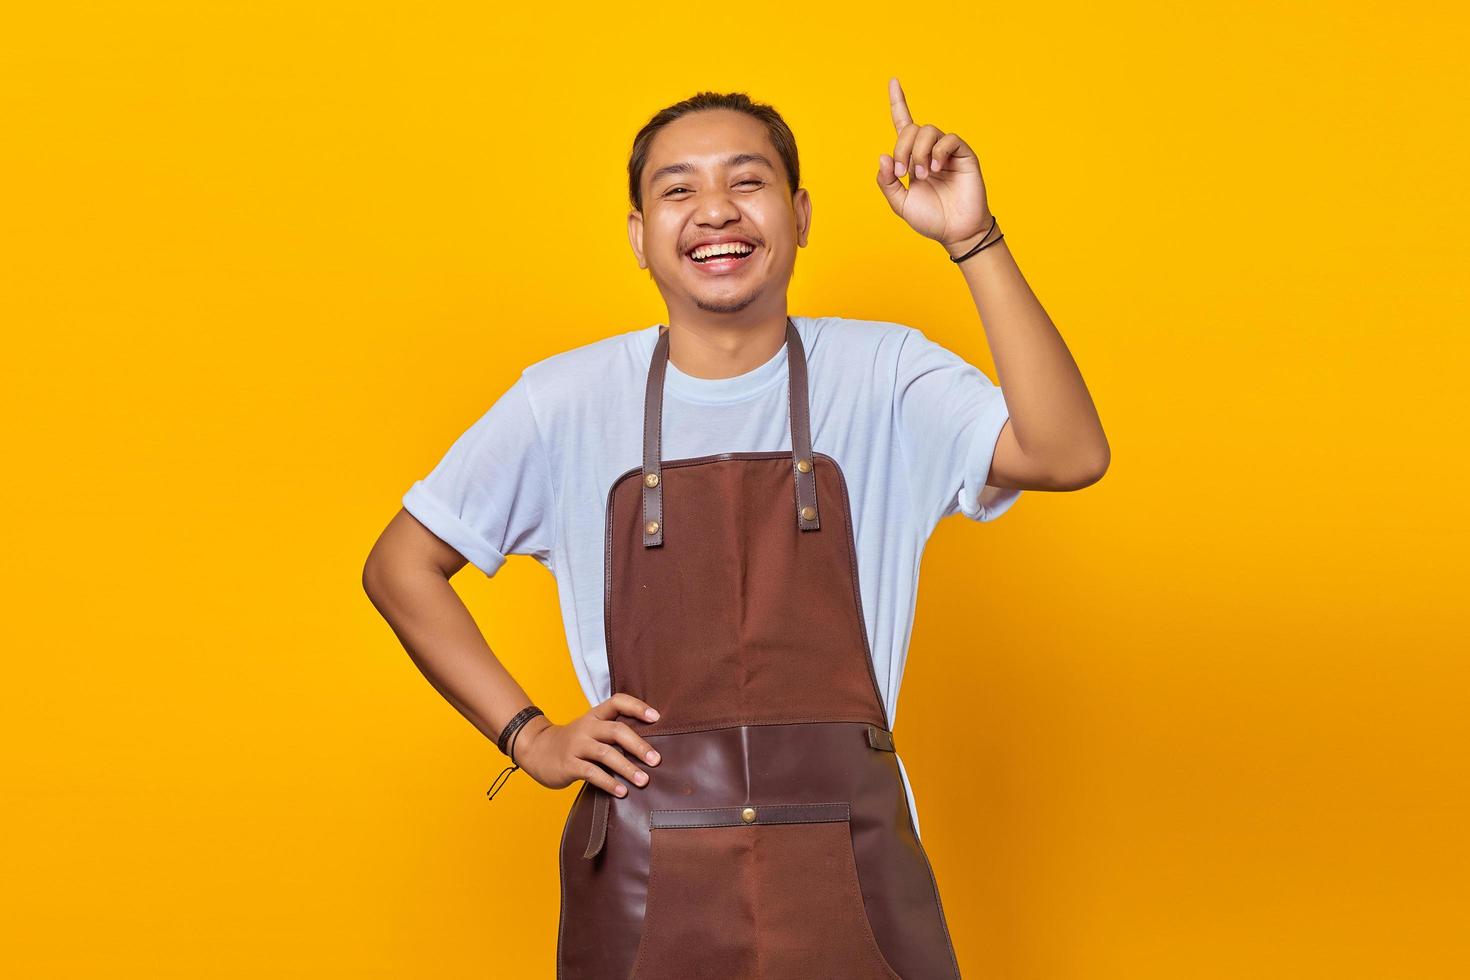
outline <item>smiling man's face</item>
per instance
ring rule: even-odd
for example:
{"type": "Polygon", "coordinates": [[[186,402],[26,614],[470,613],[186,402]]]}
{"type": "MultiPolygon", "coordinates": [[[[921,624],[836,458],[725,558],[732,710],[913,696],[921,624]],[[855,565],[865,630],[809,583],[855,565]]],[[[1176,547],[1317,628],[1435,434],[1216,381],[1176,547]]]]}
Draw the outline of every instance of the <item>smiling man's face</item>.
{"type": "Polygon", "coordinates": [[[642,211],[629,214],[629,237],[641,268],[648,268],[671,312],[737,313],[783,307],[786,290],[794,268],[796,247],[805,247],[812,209],[806,188],[790,193],[787,173],[763,123],[742,111],[716,109],[692,112],[664,126],[654,137],[641,178],[642,211]],[[723,255],[711,255],[699,245],[722,242],[723,255]]]}

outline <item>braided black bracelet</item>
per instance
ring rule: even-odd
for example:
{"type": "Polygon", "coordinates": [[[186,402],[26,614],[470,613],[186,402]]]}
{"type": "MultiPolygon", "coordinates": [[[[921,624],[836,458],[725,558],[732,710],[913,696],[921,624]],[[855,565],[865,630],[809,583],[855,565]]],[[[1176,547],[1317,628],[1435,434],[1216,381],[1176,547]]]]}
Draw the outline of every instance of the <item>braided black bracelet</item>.
{"type": "Polygon", "coordinates": [[[497,747],[504,754],[509,754],[507,747],[510,736],[516,732],[522,725],[537,715],[543,714],[542,710],[534,705],[529,705],[510,719],[497,740],[497,747]]]}
{"type": "Polygon", "coordinates": [[[502,777],[507,780],[512,773],[521,767],[515,763],[513,753],[514,745],[522,728],[532,717],[545,714],[540,708],[531,705],[516,714],[507,724],[497,740],[497,747],[511,759],[512,765],[501,771],[487,791],[487,798],[492,800],[504,783],[502,777]]]}
{"type": "Polygon", "coordinates": [[[975,246],[963,255],[959,256],[950,256],[951,261],[957,263],[969,258],[1004,239],[1004,233],[994,239],[987,242],[986,238],[997,228],[997,217],[992,214],[992,224],[975,246]]]}

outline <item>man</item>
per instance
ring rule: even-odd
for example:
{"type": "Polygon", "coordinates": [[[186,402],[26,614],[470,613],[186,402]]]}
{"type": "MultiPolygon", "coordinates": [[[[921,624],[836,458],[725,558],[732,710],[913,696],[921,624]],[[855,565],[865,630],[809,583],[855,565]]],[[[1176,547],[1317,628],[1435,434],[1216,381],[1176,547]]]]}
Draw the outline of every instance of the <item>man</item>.
{"type": "Polygon", "coordinates": [[[532,365],[413,488],[368,557],[363,585],[421,670],[441,694],[539,783],[555,789],[583,780],[563,831],[560,977],[955,977],[959,972],[891,730],[912,620],[921,549],[939,519],[957,512],[984,522],[1008,510],[1023,489],[1072,490],[1094,483],[1108,467],[1109,447],[1077,366],[1000,238],[974,152],[958,135],[913,122],[897,79],[889,80],[895,149],[881,156],[876,182],[896,215],[955,259],[981,317],[1004,388],[915,329],[891,323],[788,315],[786,294],[798,247],[806,247],[813,211],[790,130],[775,110],[740,95],[701,94],[657,113],[636,137],[629,164],[629,244],[667,303],[668,321],[566,351],[532,365]],[[530,554],[556,575],[570,650],[591,710],[562,724],[546,718],[491,651],[447,580],[468,561],[492,576],[511,553],[530,554]]]}

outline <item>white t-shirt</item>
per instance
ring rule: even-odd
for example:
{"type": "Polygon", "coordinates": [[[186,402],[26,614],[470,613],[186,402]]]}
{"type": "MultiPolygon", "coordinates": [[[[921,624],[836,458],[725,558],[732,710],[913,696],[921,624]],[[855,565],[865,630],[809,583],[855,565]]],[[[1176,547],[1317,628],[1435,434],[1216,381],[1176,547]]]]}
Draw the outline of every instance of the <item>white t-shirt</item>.
{"type": "MultiPolygon", "coordinates": [[[[510,554],[529,554],[555,575],[573,668],[590,706],[611,696],[604,630],[604,558],[607,494],[617,476],[641,464],[645,387],[659,323],[570,349],[532,364],[401,499],[405,510],[487,575],[494,576],[510,554]]],[[[993,520],[1011,507],[1021,491],[985,487],[995,444],[1009,413],[1001,391],[982,371],[911,327],[880,321],[792,315],[807,357],[812,450],[832,456],[842,470],[848,490],[864,621],[890,728],[893,723],[911,633],[922,551],[938,520],[958,512],[977,521],[993,520]]],[[[769,361],[737,377],[701,380],[667,365],[662,422],[664,460],[726,452],[790,450],[786,345],[769,361]]],[[[910,787],[911,815],[919,825],[910,787]]]]}

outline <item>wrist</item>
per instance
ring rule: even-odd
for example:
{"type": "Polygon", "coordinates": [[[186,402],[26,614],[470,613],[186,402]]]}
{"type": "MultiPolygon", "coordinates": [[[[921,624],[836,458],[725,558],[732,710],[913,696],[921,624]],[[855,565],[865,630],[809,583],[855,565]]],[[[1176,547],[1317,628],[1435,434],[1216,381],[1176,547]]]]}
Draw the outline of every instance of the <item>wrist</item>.
{"type": "Polygon", "coordinates": [[[512,762],[519,765],[527,758],[531,749],[540,733],[553,724],[543,713],[536,716],[525,723],[515,735],[509,753],[512,762]]]}
{"type": "Polygon", "coordinates": [[[963,255],[990,236],[995,229],[995,222],[992,216],[986,216],[982,230],[964,238],[950,242],[940,242],[952,259],[963,255]]]}

